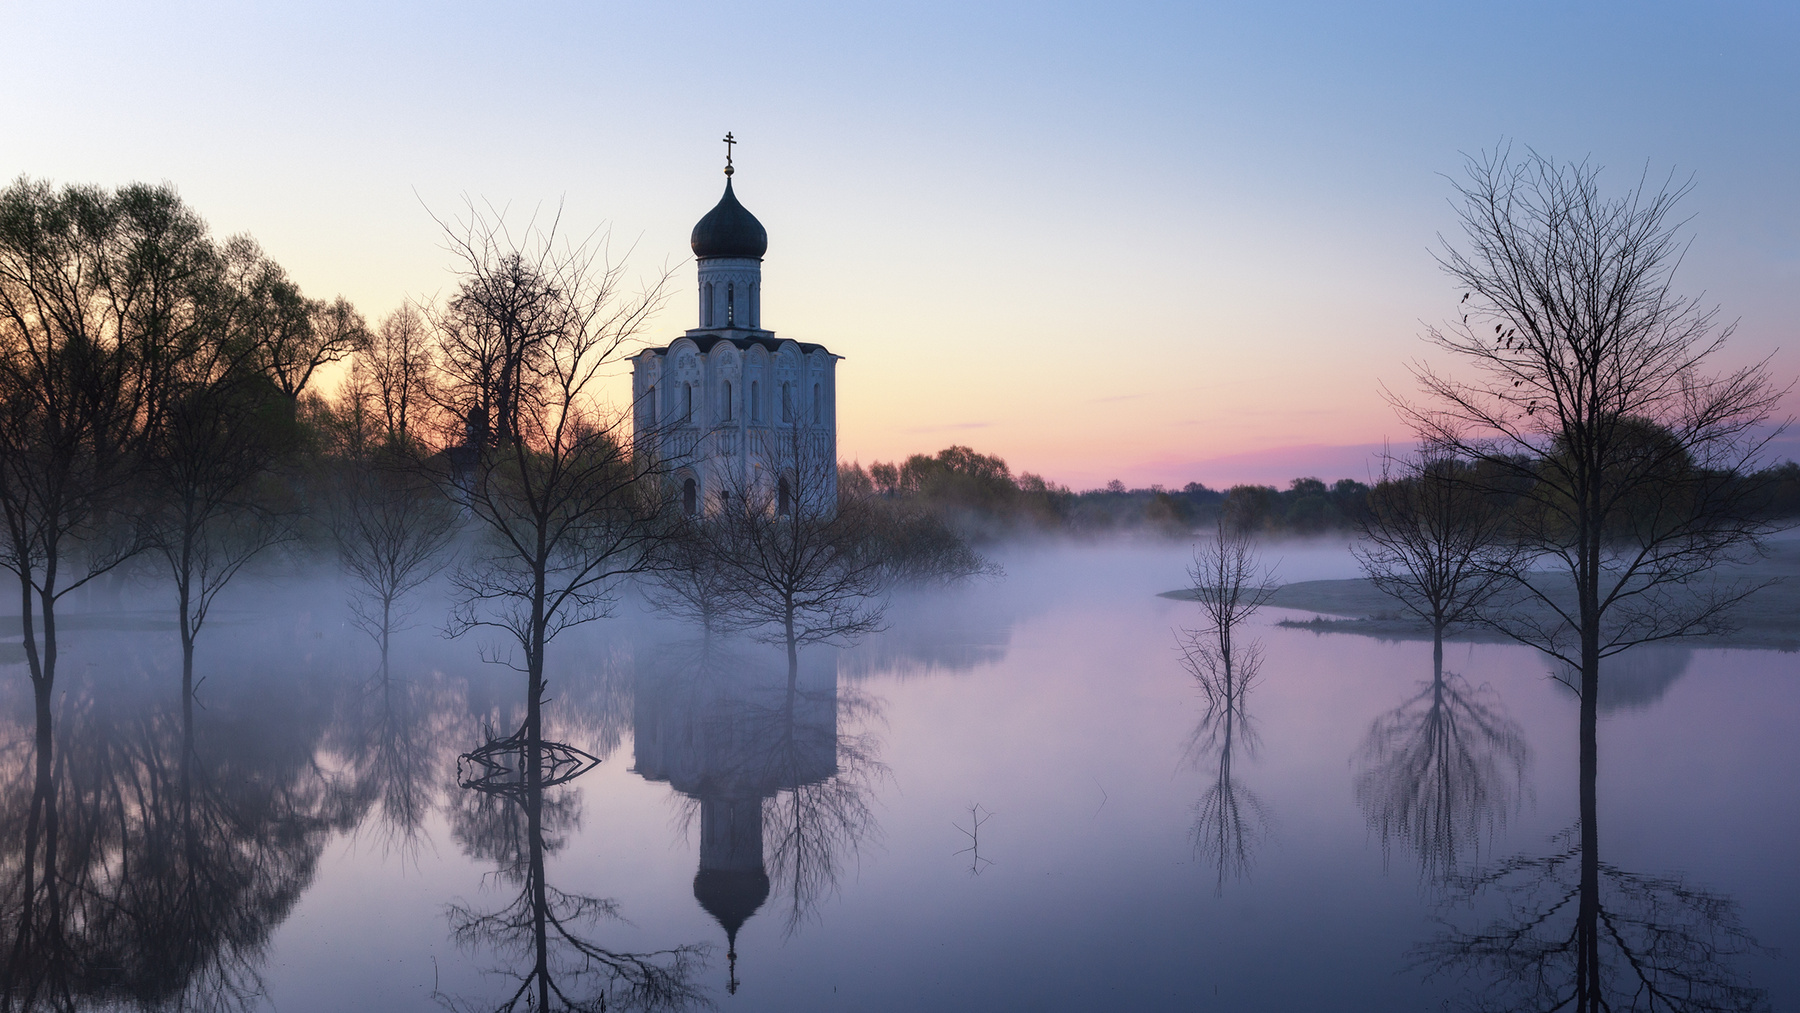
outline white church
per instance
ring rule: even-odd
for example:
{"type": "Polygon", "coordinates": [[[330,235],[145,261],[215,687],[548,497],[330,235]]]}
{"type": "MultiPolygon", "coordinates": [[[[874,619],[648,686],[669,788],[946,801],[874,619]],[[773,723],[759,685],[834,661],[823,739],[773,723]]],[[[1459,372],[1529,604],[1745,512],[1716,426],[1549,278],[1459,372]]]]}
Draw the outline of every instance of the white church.
{"type": "Polygon", "coordinates": [[[723,198],[694,226],[690,242],[698,267],[698,325],[664,347],[646,349],[633,357],[634,431],[638,447],[655,453],[671,467],[684,513],[709,515],[729,506],[733,497],[752,497],[785,515],[796,509],[830,512],[837,501],[835,385],[836,356],[820,345],[779,338],[762,324],[762,260],[768,245],[766,228],[735,198],[729,136],[723,198]]]}

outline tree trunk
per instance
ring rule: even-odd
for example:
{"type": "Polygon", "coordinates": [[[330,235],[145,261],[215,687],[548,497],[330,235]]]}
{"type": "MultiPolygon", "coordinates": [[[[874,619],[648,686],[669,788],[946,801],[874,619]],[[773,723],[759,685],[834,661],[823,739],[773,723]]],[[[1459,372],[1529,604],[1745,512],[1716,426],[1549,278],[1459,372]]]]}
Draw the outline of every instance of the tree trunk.
{"type": "Polygon", "coordinates": [[[547,896],[542,838],[541,804],[542,794],[542,707],[546,617],[545,613],[546,581],[541,561],[535,573],[528,646],[528,702],[524,764],[526,779],[526,799],[529,858],[528,885],[533,906],[533,929],[539,1010],[548,1010],[550,991],[547,940],[547,896]]]}
{"type": "Polygon", "coordinates": [[[1597,806],[1597,777],[1598,767],[1597,724],[1600,671],[1599,548],[1597,537],[1583,555],[1584,570],[1579,589],[1580,649],[1580,719],[1579,738],[1581,865],[1577,930],[1576,1009],[1582,1013],[1598,1013],[1603,1007],[1603,989],[1599,978],[1600,918],[1597,806]]]}

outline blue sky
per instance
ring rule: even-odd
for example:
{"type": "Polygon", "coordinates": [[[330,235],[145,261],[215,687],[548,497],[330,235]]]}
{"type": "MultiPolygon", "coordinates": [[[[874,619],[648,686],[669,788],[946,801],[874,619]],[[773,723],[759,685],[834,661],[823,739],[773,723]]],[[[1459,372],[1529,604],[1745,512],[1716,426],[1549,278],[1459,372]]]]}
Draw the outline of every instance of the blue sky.
{"type": "Polygon", "coordinates": [[[464,195],[525,209],[559,202],[577,234],[610,222],[615,249],[644,269],[677,266],[676,294],[654,328],[659,340],[694,324],[687,230],[718,196],[723,132],[740,137],[738,194],[770,229],[765,324],[842,353],[842,449],[866,461],[963,442],[1073,485],[1251,478],[1256,460],[1348,474],[1359,447],[1404,435],[1378,397],[1380,382],[1404,388],[1423,322],[1448,315],[1456,297],[1429,257],[1463,153],[1508,140],[1562,158],[1594,158],[1621,189],[1648,171],[1693,176],[1691,251],[1678,279],[1741,322],[1730,362],[1770,355],[1784,383],[1800,369],[1793,351],[1800,290],[1800,6],[1769,4],[1183,4],[99,5],[0,2],[0,174],[96,183],[172,180],[220,233],[251,232],[315,295],[346,294],[372,318],[452,284],[429,211],[454,212],[464,195]]]}

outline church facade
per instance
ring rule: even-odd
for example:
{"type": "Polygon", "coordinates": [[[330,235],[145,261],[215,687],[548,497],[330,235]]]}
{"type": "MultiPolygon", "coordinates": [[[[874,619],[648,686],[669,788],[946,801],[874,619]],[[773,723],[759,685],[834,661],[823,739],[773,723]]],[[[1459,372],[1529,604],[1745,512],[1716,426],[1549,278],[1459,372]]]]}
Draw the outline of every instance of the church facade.
{"type": "Polygon", "coordinates": [[[698,267],[698,325],[664,347],[648,348],[633,356],[634,437],[640,450],[654,453],[670,469],[682,510],[689,515],[710,515],[731,506],[734,497],[783,514],[796,510],[831,513],[837,501],[836,356],[820,345],[779,338],[762,324],[762,261],[768,245],[766,228],[736,199],[731,181],[734,169],[727,157],[725,194],[692,230],[691,245],[698,267]]]}

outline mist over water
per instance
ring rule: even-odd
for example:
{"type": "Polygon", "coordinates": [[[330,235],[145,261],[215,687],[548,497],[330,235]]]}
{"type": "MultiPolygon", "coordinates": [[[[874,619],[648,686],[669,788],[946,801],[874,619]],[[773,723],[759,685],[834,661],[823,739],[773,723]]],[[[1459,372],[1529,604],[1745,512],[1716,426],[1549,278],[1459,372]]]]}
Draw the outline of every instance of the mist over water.
{"type": "MultiPolygon", "coordinates": [[[[1307,615],[1269,608],[1246,628],[1265,656],[1229,742],[1208,725],[1206,703],[1176,650],[1176,630],[1199,623],[1192,604],[1156,596],[1187,583],[1188,543],[1145,541],[1009,544],[992,553],[1005,576],[896,596],[883,630],[848,648],[808,647],[791,673],[783,648],[740,638],[707,642],[622,591],[611,618],[568,630],[549,647],[544,739],[569,751],[570,780],[523,801],[502,775],[473,791],[468,754],[520,727],[526,687],[497,639],[443,637],[444,587],[423,590],[383,672],[373,640],[350,624],[346,585],[327,569],[247,574],[210,617],[197,646],[192,758],[184,763],[179,643],[161,595],[102,584],[62,615],[56,708],[65,932],[56,951],[14,956],[57,988],[5,1001],[25,1008],[494,1009],[512,995],[539,956],[510,913],[538,882],[565,932],[552,931],[546,965],[576,996],[598,995],[589,954],[679,954],[685,984],[721,1009],[1426,1009],[1506,993],[1488,978],[1417,966],[1447,922],[1477,930],[1519,894],[1467,893],[1457,874],[1556,856],[1577,813],[1576,704],[1535,651],[1506,644],[1451,642],[1435,676],[1430,645],[1276,626],[1307,615]],[[542,824],[541,847],[524,830],[528,813],[542,824]]],[[[1779,953],[1682,950],[1690,972],[1747,976],[1777,1010],[1800,1002],[1792,845],[1800,836],[1795,654],[1685,646],[1629,653],[1601,713],[1600,829],[1617,909],[1692,920],[1667,884],[1733,903],[1742,929],[1779,953]]],[[[0,651],[0,903],[9,931],[17,921],[20,822],[32,795],[33,710],[14,618],[0,651]]],[[[1340,542],[1263,545],[1282,582],[1353,577],[1357,567],[1340,542]]]]}

